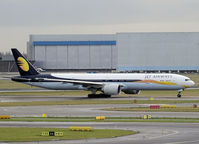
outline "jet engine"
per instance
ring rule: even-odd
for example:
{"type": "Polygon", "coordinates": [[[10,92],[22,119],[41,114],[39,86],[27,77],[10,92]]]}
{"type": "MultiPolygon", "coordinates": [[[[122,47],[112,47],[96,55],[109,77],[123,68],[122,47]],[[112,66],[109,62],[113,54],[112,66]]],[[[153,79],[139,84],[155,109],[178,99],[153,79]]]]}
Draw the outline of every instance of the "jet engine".
{"type": "Polygon", "coordinates": [[[104,87],[102,88],[102,92],[106,95],[118,95],[120,93],[121,89],[120,85],[118,84],[108,84],[104,85],[104,87]]]}
{"type": "Polygon", "coordinates": [[[126,89],[122,90],[125,94],[139,94],[140,90],[133,90],[126,89]]]}

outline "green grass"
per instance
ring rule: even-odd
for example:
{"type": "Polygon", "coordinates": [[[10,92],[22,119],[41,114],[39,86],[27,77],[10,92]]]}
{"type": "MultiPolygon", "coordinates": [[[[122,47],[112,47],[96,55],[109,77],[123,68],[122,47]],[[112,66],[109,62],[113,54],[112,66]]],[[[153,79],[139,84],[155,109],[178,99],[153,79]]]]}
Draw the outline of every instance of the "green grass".
{"type": "Polygon", "coordinates": [[[7,142],[20,142],[35,141],[39,141],[58,140],[71,140],[86,139],[97,138],[95,139],[106,138],[110,138],[128,135],[136,134],[137,132],[130,131],[124,130],[113,130],[105,129],[107,130],[101,129],[94,129],[94,130],[89,132],[71,131],[69,129],[63,128],[34,128],[22,127],[18,128],[14,127],[1,127],[0,130],[0,141],[7,142]],[[55,131],[64,132],[64,136],[63,137],[45,136],[41,136],[41,132],[43,131],[55,131]]]}
{"type": "MultiPolygon", "coordinates": [[[[39,91],[35,92],[0,92],[0,96],[83,96],[87,97],[87,95],[91,92],[87,91],[39,91]]],[[[177,91],[144,91],[144,90],[138,95],[133,95],[121,93],[120,95],[123,96],[138,96],[143,97],[141,96],[155,97],[164,96],[177,97],[177,91]]],[[[183,93],[182,91],[182,96],[199,96],[199,90],[197,89],[193,89],[195,90],[185,90],[183,93]]]]}
{"type": "Polygon", "coordinates": [[[103,110],[116,111],[126,111],[141,112],[139,111],[144,112],[199,112],[199,108],[188,107],[184,107],[168,108],[152,109],[151,109],[148,107],[132,107],[126,108],[127,107],[123,108],[108,108],[103,110]]]}
{"type": "MultiPolygon", "coordinates": [[[[56,105],[81,105],[98,104],[134,104],[134,101],[126,100],[71,100],[69,101],[44,101],[26,102],[0,102],[0,107],[17,106],[33,106],[56,105]]],[[[137,100],[136,104],[173,104],[190,103],[199,103],[199,100],[152,100],[154,101],[148,100],[137,100]]]]}
{"type": "Polygon", "coordinates": [[[28,92],[0,92],[0,96],[83,96],[87,97],[87,95],[91,92],[85,91],[80,91],[76,90],[78,91],[44,91],[28,92]]]}
{"type": "Polygon", "coordinates": [[[0,89],[9,89],[7,90],[12,89],[29,89],[36,88],[25,84],[16,82],[10,80],[4,79],[6,80],[0,80],[0,89]]]}
{"type": "MultiPolygon", "coordinates": [[[[177,91],[141,91],[140,95],[138,96],[148,96],[153,97],[164,96],[177,97],[177,91]]],[[[197,89],[193,89],[195,90],[186,90],[182,92],[182,97],[185,96],[199,96],[199,90],[197,89]]]]}
{"type": "Polygon", "coordinates": [[[180,123],[199,123],[199,118],[181,118],[163,117],[164,118],[158,117],[153,117],[153,114],[151,119],[144,119],[141,117],[106,117],[106,119],[104,120],[95,120],[95,117],[49,117],[45,118],[39,117],[11,117],[11,119],[0,119],[0,121],[21,121],[36,122],[40,121],[41,122],[100,122],[98,123],[105,122],[163,122],[180,123]]]}

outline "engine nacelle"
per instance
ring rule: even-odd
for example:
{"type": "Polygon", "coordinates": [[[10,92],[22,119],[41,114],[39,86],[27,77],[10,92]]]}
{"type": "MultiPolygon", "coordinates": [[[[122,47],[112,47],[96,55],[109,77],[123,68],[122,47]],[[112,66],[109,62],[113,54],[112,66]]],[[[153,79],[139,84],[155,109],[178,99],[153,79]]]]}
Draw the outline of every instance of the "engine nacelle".
{"type": "Polygon", "coordinates": [[[118,95],[120,93],[121,89],[120,85],[118,84],[105,84],[103,88],[102,87],[102,92],[106,95],[118,95]]]}
{"type": "Polygon", "coordinates": [[[125,94],[139,94],[140,90],[135,90],[126,89],[122,90],[125,94]]]}

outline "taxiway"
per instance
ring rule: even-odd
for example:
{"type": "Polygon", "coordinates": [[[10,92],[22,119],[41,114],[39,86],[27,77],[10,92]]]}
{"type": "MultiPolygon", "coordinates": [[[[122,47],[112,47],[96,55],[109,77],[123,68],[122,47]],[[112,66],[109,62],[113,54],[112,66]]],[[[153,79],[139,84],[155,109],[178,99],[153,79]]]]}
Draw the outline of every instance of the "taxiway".
{"type": "MultiPolygon", "coordinates": [[[[129,144],[135,143],[138,144],[198,144],[199,142],[199,124],[175,123],[151,123],[145,122],[140,123],[136,122],[132,123],[131,122],[127,123],[109,122],[98,123],[92,122],[93,123],[69,122],[0,122],[0,126],[7,127],[50,127],[63,128],[67,128],[71,126],[91,126],[95,129],[119,129],[128,130],[139,131],[140,133],[133,135],[114,138],[104,139],[95,139],[81,140],[59,141],[48,141],[40,142],[38,143],[47,144],[55,144],[53,143],[60,144],[66,143],[69,144],[80,144],[78,143],[87,144],[102,144],[100,143],[107,144],[124,144],[122,143],[129,144]]],[[[25,144],[32,144],[37,143],[39,142],[29,142],[25,144]]],[[[19,144],[19,143],[11,143],[14,144],[19,144]]]]}
{"type": "MultiPolygon", "coordinates": [[[[164,123],[134,122],[69,122],[15,122],[11,121],[6,122],[0,121],[0,127],[48,127],[67,128],[71,126],[91,126],[95,129],[121,129],[128,130],[139,131],[140,133],[133,135],[114,138],[104,139],[73,140],[67,141],[55,141],[33,142],[27,142],[26,144],[42,143],[43,144],[55,144],[53,143],[61,144],[65,143],[70,144],[77,144],[81,143],[90,144],[101,144],[99,143],[108,144],[124,144],[122,143],[129,144],[133,143],[140,144],[193,144],[199,144],[199,124],[195,123],[164,123]]],[[[12,116],[19,117],[27,117],[31,116],[36,117],[40,117],[44,112],[47,116],[60,117],[82,117],[88,117],[100,115],[103,115],[107,117],[139,117],[145,114],[150,114],[154,117],[174,117],[199,118],[198,112],[146,112],[130,112],[108,111],[103,110],[104,108],[117,107],[133,107],[148,106],[141,104],[121,104],[117,105],[113,104],[100,104],[96,105],[64,105],[42,106],[27,106],[5,107],[0,107],[0,115],[8,114],[12,116]]],[[[37,96],[2,96],[0,98],[1,102],[20,102],[38,101],[75,100],[88,99],[87,97],[77,96],[37,96]]],[[[110,100],[133,100],[136,98],[128,97],[114,97],[110,100]]],[[[199,97],[183,97],[182,99],[186,100],[190,99],[198,101],[199,97]]],[[[177,104],[180,106],[188,106],[193,104],[177,104]]],[[[168,99],[168,97],[160,97],[154,99],[168,99]]],[[[149,97],[143,97],[140,99],[149,99],[149,97]]],[[[173,100],[178,98],[171,97],[172,101],[173,100]]],[[[11,143],[14,144],[20,144],[18,143],[11,143]]]]}

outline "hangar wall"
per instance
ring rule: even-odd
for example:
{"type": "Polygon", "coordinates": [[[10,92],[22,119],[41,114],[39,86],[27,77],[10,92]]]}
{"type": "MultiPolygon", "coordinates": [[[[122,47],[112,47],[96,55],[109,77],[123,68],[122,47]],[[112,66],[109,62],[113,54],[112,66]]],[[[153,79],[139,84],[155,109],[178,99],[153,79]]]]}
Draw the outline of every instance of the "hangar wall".
{"type": "Polygon", "coordinates": [[[38,67],[49,70],[104,70],[133,71],[189,71],[193,70],[199,71],[199,32],[152,32],[150,33],[127,33],[107,34],[69,35],[30,35],[30,39],[28,43],[28,56],[30,60],[35,61],[35,65],[38,67]]]}
{"type": "Polygon", "coordinates": [[[161,32],[159,33],[117,33],[118,62],[117,69],[120,70],[124,70],[128,71],[139,70],[147,71],[152,70],[191,70],[199,70],[199,32],[161,32]]]}
{"type": "Polygon", "coordinates": [[[35,60],[35,65],[44,69],[48,69],[49,70],[53,69],[62,70],[71,70],[75,69],[86,70],[109,70],[116,69],[116,61],[117,57],[116,46],[115,35],[30,35],[30,39],[29,46],[28,55],[31,60],[35,60]]]}

